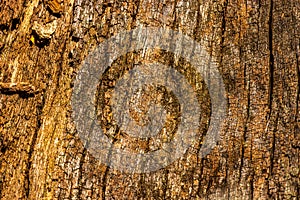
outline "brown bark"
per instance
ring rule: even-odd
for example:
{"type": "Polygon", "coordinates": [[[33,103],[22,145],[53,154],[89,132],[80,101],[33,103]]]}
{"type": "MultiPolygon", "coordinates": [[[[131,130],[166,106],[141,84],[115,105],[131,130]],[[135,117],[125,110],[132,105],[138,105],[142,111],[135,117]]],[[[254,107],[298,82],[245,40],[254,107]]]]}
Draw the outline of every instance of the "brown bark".
{"type": "MultiPolygon", "coordinates": [[[[36,0],[16,1],[0,1],[0,81],[6,88],[0,87],[0,199],[7,199],[299,199],[300,193],[300,114],[299,110],[300,84],[300,13],[300,1],[258,0],[185,1],[177,0],[156,1],[152,0],[105,1],[101,0],[72,0],[60,2],[56,0],[40,1],[36,0]],[[180,159],[165,168],[155,172],[140,174],[124,173],[107,167],[96,160],[82,144],[71,117],[71,98],[74,79],[86,56],[100,43],[121,31],[133,29],[141,24],[157,27],[166,27],[181,31],[203,45],[209,53],[216,59],[225,84],[228,101],[227,117],[218,145],[204,158],[198,160],[197,153],[198,144],[180,159]],[[22,89],[9,88],[8,83],[17,83],[22,86],[21,82],[27,83],[33,92],[28,93],[22,89]]],[[[162,51],[152,58],[166,63],[172,63],[172,56],[162,51]]],[[[139,51],[135,55],[122,58],[115,63],[116,66],[139,60],[139,51]]],[[[205,118],[211,113],[204,102],[205,118]]],[[[203,124],[205,130],[207,125],[203,124]]]]}

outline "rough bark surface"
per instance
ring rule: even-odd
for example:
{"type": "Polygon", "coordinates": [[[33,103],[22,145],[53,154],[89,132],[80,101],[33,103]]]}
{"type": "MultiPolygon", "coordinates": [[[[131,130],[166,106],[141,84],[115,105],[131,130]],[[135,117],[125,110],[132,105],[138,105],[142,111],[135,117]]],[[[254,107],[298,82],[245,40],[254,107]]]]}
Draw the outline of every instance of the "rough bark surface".
{"type": "MultiPolygon", "coordinates": [[[[300,1],[260,0],[185,0],[70,0],[66,1],[52,0],[0,0],[0,172],[0,199],[7,199],[300,199],[300,113],[299,108],[300,98],[300,1]],[[216,59],[225,83],[229,107],[219,143],[209,155],[201,159],[197,159],[197,145],[176,162],[159,171],[143,174],[124,173],[111,169],[100,163],[83,147],[71,117],[72,110],[70,102],[73,84],[77,72],[86,56],[100,43],[121,31],[130,30],[140,25],[160,27],[166,27],[183,32],[199,42],[216,59]],[[15,83],[12,89],[8,83],[15,83]]],[[[115,65],[139,61],[139,51],[116,61],[115,65]]],[[[152,59],[172,64],[172,55],[159,51],[152,59]]],[[[208,118],[210,113],[204,103],[204,117],[208,118]]],[[[107,90],[105,83],[102,90],[107,90]]],[[[207,92],[205,88],[198,91],[207,92]]]]}

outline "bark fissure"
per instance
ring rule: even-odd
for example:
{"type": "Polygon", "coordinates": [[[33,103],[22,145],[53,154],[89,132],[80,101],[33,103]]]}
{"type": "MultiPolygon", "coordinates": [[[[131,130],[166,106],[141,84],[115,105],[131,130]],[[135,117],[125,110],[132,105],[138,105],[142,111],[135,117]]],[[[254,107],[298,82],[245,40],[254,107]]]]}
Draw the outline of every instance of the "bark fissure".
{"type": "Polygon", "coordinates": [[[37,140],[39,131],[40,131],[42,124],[41,114],[45,105],[45,99],[43,96],[42,99],[41,104],[37,105],[37,110],[36,114],[37,120],[36,129],[33,135],[32,140],[28,154],[28,158],[27,165],[25,172],[25,179],[24,183],[25,195],[27,199],[29,198],[30,190],[30,171],[32,168],[32,159],[34,152],[35,147],[37,140]]]}
{"type": "Polygon", "coordinates": [[[246,78],[250,76],[248,76],[246,70],[247,70],[246,63],[244,66],[244,77],[245,87],[247,91],[247,102],[246,113],[246,117],[244,126],[243,130],[242,143],[241,162],[239,172],[239,182],[241,182],[241,180],[242,170],[244,165],[244,161],[245,157],[244,158],[245,152],[245,142],[247,141],[248,125],[249,120],[250,116],[250,103],[251,105],[250,98],[250,78],[246,78]]]}
{"type": "MultiPolygon", "coordinates": [[[[36,122],[36,128],[31,141],[29,150],[28,155],[27,162],[27,166],[25,171],[24,186],[25,192],[25,196],[28,200],[30,192],[30,171],[32,168],[32,159],[34,152],[35,147],[37,142],[38,134],[42,126],[43,121],[42,116],[43,110],[45,106],[45,93],[43,93],[39,95],[35,98],[42,98],[39,100],[37,100],[36,110],[36,114],[35,116],[37,121],[36,122]]],[[[35,61],[35,63],[38,63],[38,56],[35,61]]],[[[43,92],[45,92],[44,88],[43,87],[43,92]]]]}
{"type": "Polygon", "coordinates": [[[297,45],[296,50],[296,68],[297,80],[298,84],[297,88],[296,103],[295,117],[295,121],[297,124],[299,110],[299,106],[298,102],[300,102],[300,66],[299,62],[300,57],[299,55],[300,49],[299,45],[297,45]]]}
{"type": "MultiPolygon", "coordinates": [[[[221,39],[222,37],[221,42],[221,53],[224,47],[225,36],[226,28],[226,15],[228,3],[229,0],[226,0],[224,3],[223,11],[222,16],[222,25],[221,29],[222,27],[221,36],[222,36],[221,39]]],[[[222,65],[223,55],[223,54],[221,54],[221,63],[222,65]]]]}
{"type": "Polygon", "coordinates": [[[82,181],[83,177],[83,166],[85,162],[85,159],[87,154],[87,150],[85,148],[82,153],[82,155],[80,159],[79,167],[78,172],[79,170],[79,174],[77,179],[78,187],[78,191],[77,198],[80,199],[81,199],[81,195],[84,188],[83,185],[82,181]]]}
{"type": "Polygon", "coordinates": [[[108,167],[107,166],[103,175],[102,182],[102,189],[101,187],[102,191],[102,200],[105,200],[106,198],[105,199],[106,195],[106,189],[108,176],[109,170],[110,168],[108,167]]]}
{"type": "Polygon", "coordinates": [[[163,199],[167,199],[167,196],[168,184],[169,186],[168,182],[168,178],[169,170],[165,169],[167,170],[164,170],[164,181],[165,181],[163,185],[163,199]]]}
{"type": "Polygon", "coordinates": [[[276,146],[276,135],[278,124],[278,120],[279,122],[278,117],[279,119],[278,112],[276,117],[275,124],[275,125],[272,136],[272,144],[271,149],[270,164],[270,173],[271,177],[273,175],[274,163],[275,150],[276,146]]]}
{"type": "Polygon", "coordinates": [[[273,93],[274,85],[274,64],[273,45],[273,8],[274,4],[273,0],[270,0],[270,4],[269,19],[268,23],[269,33],[269,103],[268,101],[269,109],[269,119],[270,119],[272,112],[273,93]]]}

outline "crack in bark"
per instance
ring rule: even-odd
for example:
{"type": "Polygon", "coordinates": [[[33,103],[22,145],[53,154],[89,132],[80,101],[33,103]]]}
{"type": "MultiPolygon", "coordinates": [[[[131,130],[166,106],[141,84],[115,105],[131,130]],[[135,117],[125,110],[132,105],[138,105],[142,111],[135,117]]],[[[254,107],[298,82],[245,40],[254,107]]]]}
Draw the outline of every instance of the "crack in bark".
{"type": "MultiPolygon", "coordinates": [[[[228,3],[228,0],[227,0],[224,2],[224,6],[223,10],[224,8],[222,15],[223,15],[222,20],[222,30],[221,35],[222,33],[221,38],[222,36],[221,43],[221,52],[223,52],[224,46],[225,37],[226,27],[226,15],[228,3]]],[[[223,58],[223,53],[221,53],[221,59],[220,63],[222,64],[223,58]]]]}
{"type": "MultiPolygon", "coordinates": [[[[251,166],[250,170],[251,168],[250,175],[250,195],[249,199],[252,200],[254,199],[254,182],[255,172],[252,165],[253,161],[253,145],[251,141],[250,154],[250,160],[251,166]]],[[[252,142],[252,139],[251,140],[252,142]]]]}
{"type": "Polygon", "coordinates": [[[247,79],[246,66],[245,64],[244,69],[244,78],[247,91],[247,110],[246,119],[243,132],[242,150],[241,155],[241,162],[239,172],[239,182],[241,182],[241,178],[242,170],[244,163],[244,159],[245,149],[244,145],[246,140],[247,140],[246,134],[248,130],[248,126],[247,126],[250,116],[250,103],[251,105],[250,98],[250,77],[248,81],[247,79]]]}
{"type": "Polygon", "coordinates": [[[36,88],[35,86],[27,82],[12,82],[8,83],[0,82],[0,95],[1,93],[9,95],[18,94],[22,97],[31,97],[40,92],[41,90],[36,88]]]}
{"type": "Polygon", "coordinates": [[[272,112],[272,109],[273,96],[274,82],[274,63],[273,46],[273,8],[274,4],[273,0],[270,0],[270,4],[269,19],[268,25],[269,27],[269,55],[270,53],[269,62],[269,82],[270,80],[269,87],[269,103],[268,101],[269,109],[269,118],[268,116],[269,120],[272,112]]]}
{"type": "Polygon", "coordinates": [[[102,187],[102,200],[105,200],[105,196],[106,188],[107,180],[109,169],[109,167],[106,167],[103,177],[101,183],[102,181],[103,186],[102,187]]]}
{"type": "Polygon", "coordinates": [[[164,170],[164,176],[165,180],[164,178],[165,183],[163,185],[163,199],[167,199],[167,191],[169,183],[168,174],[169,174],[169,170],[165,169],[167,170],[164,170]]]}
{"type": "Polygon", "coordinates": [[[28,153],[27,166],[24,173],[25,178],[24,179],[24,186],[26,199],[29,199],[30,189],[30,171],[32,167],[32,158],[38,135],[39,130],[41,129],[42,123],[41,114],[43,109],[45,105],[45,99],[43,95],[42,102],[38,105],[37,106],[37,115],[36,113],[37,119],[37,127],[33,135],[31,145],[30,143],[30,148],[28,153]]]}
{"type": "Polygon", "coordinates": [[[80,199],[82,198],[80,197],[82,193],[84,187],[82,186],[83,172],[83,166],[85,162],[85,159],[87,154],[87,150],[86,147],[83,151],[81,159],[80,160],[79,167],[78,171],[79,169],[79,174],[77,179],[78,187],[78,191],[77,198],[80,199]]]}
{"type": "Polygon", "coordinates": [[[300,48],[299,50],[299,45],[297,45],[296,50],[296,70],[298,82],[297,92],[296,99],[296,106],[295,117],[295,121],[297,124],[298,115],[299,107],[298,103],[300,99],[300,68],[299,59],[300,58],[299,55],[300,48]]]}
{"type": "Polygon", "coordinates": [[[276,135],[275,135],[277,131],[278,125],[278,119],[279,117],[277,112],[277,115],[275,123],[276,125],[273,131],[272,146],[271,150],[270,163],[270,175],[273,175],[272,170],[273,172],[274,164],[274,157],[275,151],[276,139],[276,135]]]}
{"type": "MultiPolygon", "coordinates": [[[[109,152],[107,156],[106,163],[107,161],[106,167],[102,180],[102,185],[103,183],[102,190],[102,200],[105,200],[106,198],[105,194],[106,192],[106,188],[108,176],[110,169],[111,162],[112,158],[112,152],[114,144],[117,142],[117,139],[114,138],[112,142],[112,144],[109,150],[109,152]]],[[[119,132],[120,131],[118,127],[116,130],[116,132],[119,132]]]]}

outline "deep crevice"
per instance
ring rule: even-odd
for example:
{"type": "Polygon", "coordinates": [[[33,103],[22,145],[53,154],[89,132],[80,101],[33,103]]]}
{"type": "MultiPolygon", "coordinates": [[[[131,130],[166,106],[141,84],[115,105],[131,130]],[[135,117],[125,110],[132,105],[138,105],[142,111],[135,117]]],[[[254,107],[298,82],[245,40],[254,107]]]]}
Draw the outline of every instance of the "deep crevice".
{"type": "Polygon", "coordinates": [[[299,53],[300,50],[299,47],[300,49],[299,44],[296,48],[296,69],[297,75],[298,85],[297,90],[296,101],[296,105],[295,120],[293,121],[297,122],[298,118],[298,115],[299,107],[298,103],[300,99],[300,72],[299,53]]]}
{"type": "MultiPolygon", "coordinates": [[[[222,21],[222,27],[221,38],[222,36],[221,43],[221,50],[222,52],[224,48],[225,35],[226,29],[226,17],[228,2],[228,0],[226,0],[224,3],[223,13],[222,16],[223,14],[222,21]]],[[[221,54],[221,62],[219,63],[222,63],[223,57],[223,52],[221,54]]]]}
{"type": "Polygon", "coordinates": [[[278,127],[278,117],[279,119],[278,113],[276,119],[275,123],[275,127],[273,131],[273,137],[271,150],[270,163],[270,175],[272,175],[273,174],[274,162],[275,149],[276,141],[276,134],[278,127]]]}
{"type": "Polygon", "coordinates": [[[254,199],[254,184],[255,170],[253,168],[253,145],[251,141],[250,154],[250,160],[251,166],[250,171],[251,169],[250,174],[250,192],[249,199],[252,200],[254,199]]]}
{"type": "MultiPolygon", "coordinates": [[[[37,121],[36,126],[37,126],[33,135],[32,140],[28,154],[28,161],[26,164],[27,166],[24,173],[25,175],[24,182],[24,186],[26,199],[29,199],[30,191],[30,172],[32,165],[32,158],[34,151],[38,135],[39,132],[42,126],[42,120],[41,118],[42,112],[45,106],[46,99],[45,94],[46,96],[46,93],[42,93],[41,101],[36,105],[36,113],[37,121]]],[[[37,63],[37,60],[34,62],[37,63]]],[[[37,58],[38,60],[38,57],[37,58]]]]}
{"type": "Polygon", "coordinates": [[[164,181],[165,181],[163,185],[163,199],[167,199],[167,192],[169,181],[168,177],[169,171],[170,170],[166,169],[164,171],[164,181]]]}
{"type": "Polygon", "coordinates": [[[83,164],[85,163],[85,159],[87,154],[87,150],[88,149],[84,148],[81,159],[80,160],[79,167],[78,172],[79,170],[79,173],[77,181],[79,186],[78,191],[77,198],[80,199],[82,198],[80,197],[82,193],[83,188],[82,184],[83,174],[83,164]]]}
{"type": "Polygon", "coordinates": [[[107,179],[110,168],[108,166],[106,167],[101,183],[102,181],[103,186],[102,184],[102,200],[105,200],[105,195],[106,189],[107,179]]]}
{"type": "Polygon", "coordinates": [[[241,164],[239,170],[239,182],[241,182],[241,179],[242,169],[244,165],[244,159],[245,149],[244,145],[247,139],[247,134],[248,128],[247,124],[249,120],[250,114],[250,84],[247,83],[250,82],[250,77],[248,82],[247,78],[246,65],[244,67],[244,78],[247,91],[247,109],[246,120],[243,131],[242,151],[241,154],[241,164]]]}
{"type": "Polygon", "coordinates": [[[42,125],[42,121],[41,116],[42,111],[45,105],[45,98],[43,98],[41,103],[38,105],[37,106],[37,114],[36,112],[37,120],[37,128],[36,128],[32,138],[32,143],[31,141],[30,148],[28,154],[27,165],[26,169],[24,173],[25,175],[24,182],[24,186],[26,199],[29,199],[30,189],[30,172],[32,165],[32,159],[35,147],[36,141],[37,141],[38,133],[42,125]]]}
{"type": "Polygon", "coordinates": [[[12,31],[18,28],[18,26],[20,23],[20,19],[18,18],[16,18],[12,20],[10,30],[12,31]]]}
{"type": "Polygon", "coordinates": [[[274,63],[273,46],[273,8],[274,4],[273,0],[270,0],[270,4],[269,21],[268,23],[269,27],[269,55],[270,53],[269,60],[269,79],[270,83],[269,84],[269,95],[268,99],[269,113],[269,118],[268,116],[269,120],[272,113],[273,92],[274,86],[274,63]]]}

